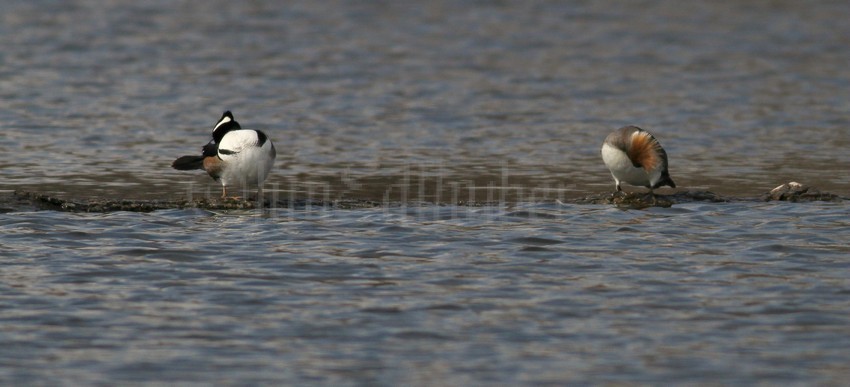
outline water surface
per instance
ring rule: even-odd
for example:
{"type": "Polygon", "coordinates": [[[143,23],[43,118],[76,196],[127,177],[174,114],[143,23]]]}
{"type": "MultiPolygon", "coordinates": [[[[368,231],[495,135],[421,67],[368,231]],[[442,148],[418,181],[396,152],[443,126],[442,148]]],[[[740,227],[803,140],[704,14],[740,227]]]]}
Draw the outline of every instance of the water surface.
{"type": "Polygon", "coordinates": [[[126,383],[345,385],[782,384],[842,384],[850,373],[850,262],[848,203],[764,203],[753,200],[684,204],[638,211],[595,205],[559,205],[556,201],[612,192],[613,183],[598,154],[603,138],[615,128],[632,123],[654,132],[668,151],[672,176],[682,190],[707,190],[732,198],[753,198],[791,179],[850,197],[850,50],[847,2],[735,2],[684,4],[677,2],[430,2],[426,4],[323,2],[7,1],[0,17],[0,191],[35,191],[60,197],[169,200],[219,194],[219,187],[202,173],[178,172],[168,167],[176,156],[198,152],[222,111],[231,109],[244,127],[264,130],[277,145],[279,160],[266,185],[268,195],[322,200],[349,199],[389,203],[378,208],[334,210],[320,206],[223,213],[195,210],[92,214],[24,210],[0,214],[0,382],[13,385],[126,383]],[[500,204],[471,208],[453,203],[478,201],[500,204]]]}
{"type": "Polygon", "coordinates": [[[49,212],[1,215],[4,258],[2,276],[3,380],[22,383],[34,381],[85,383],[143,381],[354,384],[550,384],[598,382],[838,383],[846,377],[850,297],[850,264],[847,260],[850,231],[846,204],[694,204],[644,211],[624,211],[604,206],[527,205],[509,208],[419,207],[337,211],[278,210],[265,215],[217,215],[197,210],[160,211],[153,213],[72,214],[49,212]]]}
{"type": "Polygon", "coordinates": [[[20,189],[140,198],[185,195],[186,187],[175,183],[193,183],[197,192],[214,185],[208,177],[169,169],[174,157],[199,151],[223,110],[230,109],[245,127],[263,129],[278,145],[280,159],[268,184],[303,194],[327,189],[331,196],[373,199],[399,195],[405,176],[427,179],[429,186],[436,186],[435,175],[443,176],[442,196],[451,195],[451,183],[461,187],[501,186],[507,170],[507,184],[523,186],[525,198],[535,189],[558,188],[567,198],[611,190],[612,184],[598,151],[607,132],[631,123],[654,132],[668,151],[672,175],[681,187],[712,190],[726,196],[755,196],[791,179],[847,195],[850,136],[850,52],[848,46],[850,6],[842,2],[740,2],[686,5],[670,1],[611,6],[603,2],[533,2],[523,3],[434,2],[427,5],[289,2],[269,4],[220,2],[173,4],[169,2],[12,2],[3,13],[0,34],[3,49],[0,96],[8,106],[0,112],[4,135],[0,150],[15,157],[1,160],[5,186],[20,189]]]}

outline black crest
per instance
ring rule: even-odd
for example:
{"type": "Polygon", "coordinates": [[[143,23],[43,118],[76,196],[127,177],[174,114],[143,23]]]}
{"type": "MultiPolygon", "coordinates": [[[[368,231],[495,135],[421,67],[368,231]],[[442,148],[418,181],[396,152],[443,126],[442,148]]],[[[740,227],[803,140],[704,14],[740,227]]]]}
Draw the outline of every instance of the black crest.
{"type": "Polygon", "coordinates": [[[230,111],[225,111],[214,127],[212,135],[214,143],[218,144],[227,132],[234,130],[242,129],[241,127],[235,119],[230,111]]]}

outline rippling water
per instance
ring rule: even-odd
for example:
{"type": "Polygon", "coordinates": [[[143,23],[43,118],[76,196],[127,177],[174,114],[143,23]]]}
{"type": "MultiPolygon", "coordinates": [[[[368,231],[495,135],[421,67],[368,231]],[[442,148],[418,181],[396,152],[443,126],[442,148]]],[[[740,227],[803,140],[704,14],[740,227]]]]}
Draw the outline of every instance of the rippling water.
{"type": "Polygon", "coordinates": [[[119,382],[164,380],[202,382],[269,382],[339,384],[495,384],[587,382],[811,382],[840,383],[847,375],[850,317],[847,204],[779,204],[692,204],[647,211],[624,211],[605,206],[526,205],[508,208],[408,207],[340,211],[290,210],[222,216],[198,210],[161,211],[150,214],[117,213],[93,215],[46,212],[2,215],[3,270],[2,275],[3,379],[9,381],[119,382]]]}
{"type": "Polygon", "coordinates": [[[17,385],[147,383],[386,385],[492,385],[588,383],[842,384],[850,374],[850,260],[850,210],[847,203],[694,203],[643,211],[555,204],[555,200],[609,192],[614,185],[598,154],[607,132],[630,123],[654,131],[669,152],[671,175],[682,189],[709,190],[728,197],[753,197],[792,179],[844,196],[850,195],[850,39],[850,7],[844,2],[493,2],[298,2],[46,1],[7,1],[0,16],[0,191],[23,190],[73,198],[171,199],[219,192],[207,176],[170,170],[174,157],[199,151],[221,111],[231,109],[244,127],[263,129],[278,145],[278,165],[266,184],[269,194],[303,198],[372,200],[393,203],[376,209],[332,210],[320,207],[225,213],[174,209],[149,213],[68,214],[47,211],[0,213],[0,383],[17,385]],[[489,207],[437,205],[464,201],[499,202],[489,207]]]}
{"type": "Polygon", "coordinates": [[[173,4],[167,1],[133,2],[76,2],[20,1],[7,6],[0,24],[3,63],[0,79],[2,153],[16,155],[0,161],[5,185],[22,189],[50,190],[80,195],[117,195],[149,199],[184,194],[174,183],[190,181],[200,187],[212,185],[208,177],[169,169],[175,156],[199,151],[222,111],[231,108],[245,127],[264,129],[279,146],[278,169],[268,182],[300,193],[328,187],[332,195],[380,198],[412,171],[414,177],[437,175],[462,187],[499,185],[504,168],[525,189],[560,187],[568,197],[610,190],[612,182],[598,155],[601,142],[610,130],[631,123],[655,132],[670,154],[671,173],[681,187],[708,189],[727,195],[756,195],[793,178],[826,190],[847,193],[850,137],[850,49],[849,6],[843,2],[733,2],[685,5],[672,1],[613,6],[604,2],[535,2],[511,3],[431,2],[426,5],[383,3],[350,4],[210,2],[173,4]]]}

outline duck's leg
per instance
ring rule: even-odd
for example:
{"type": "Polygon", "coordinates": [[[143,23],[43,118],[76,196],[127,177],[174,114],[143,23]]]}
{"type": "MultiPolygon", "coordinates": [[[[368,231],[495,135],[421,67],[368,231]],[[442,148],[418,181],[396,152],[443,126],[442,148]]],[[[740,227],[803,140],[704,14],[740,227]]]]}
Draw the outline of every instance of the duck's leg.
{"type": "Polygon", "coordinates": [[[611,197],[612,199],[616,197],[619,194],[623,192],[619,181],[615,179],[615,185],[616,191],[612,193],[611,197]]]}
{"type": "Polygon", "coordinates": [[[263,206],[264,204],[264,194],[263,189],[261,183],[258,187],[257,192],[257,204],[258,202],[260,206],[263,206]]]}

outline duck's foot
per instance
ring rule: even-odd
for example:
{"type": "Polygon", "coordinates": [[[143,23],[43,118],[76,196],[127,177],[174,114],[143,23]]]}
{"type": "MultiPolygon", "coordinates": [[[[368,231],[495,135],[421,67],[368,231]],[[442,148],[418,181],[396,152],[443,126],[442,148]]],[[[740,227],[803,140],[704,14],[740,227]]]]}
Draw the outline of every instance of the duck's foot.
{"type": "Polygon", "coordinates": [[[623,199],[624,198],[628,196],[628,195],[626,192],[620,190],[612,192],[611,197],[612,200],[619,198],[623,199]]]}
{"type": "Polygon", "coordinates": [[[645,195],[644,198],[647,201],[645,202],[651,203],[652,206],[656,206],[658,202],[657,197],[651,190],[650,192],[645,195]]]}

